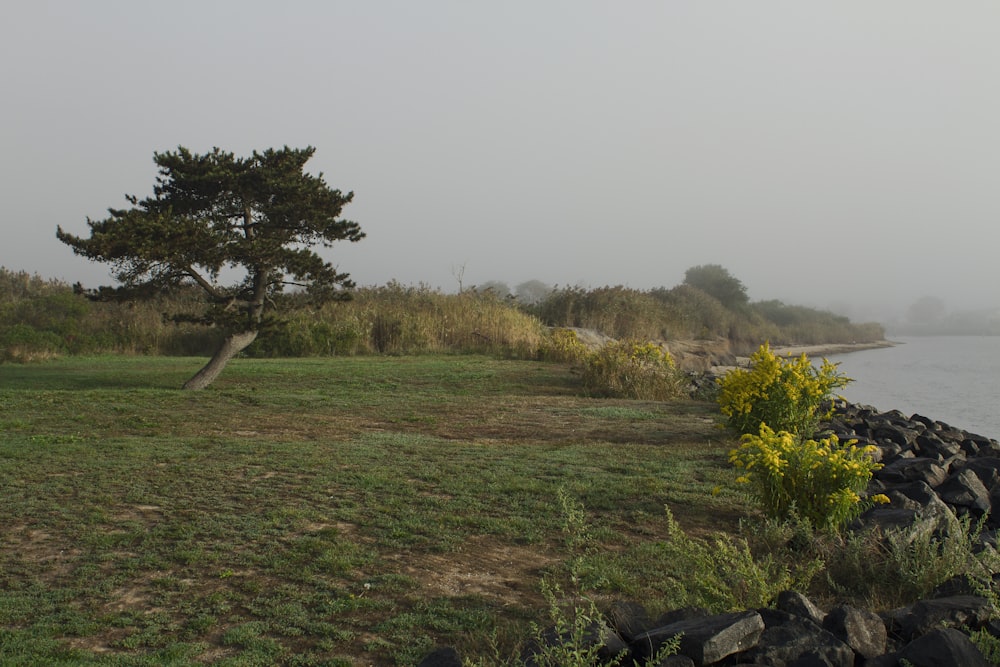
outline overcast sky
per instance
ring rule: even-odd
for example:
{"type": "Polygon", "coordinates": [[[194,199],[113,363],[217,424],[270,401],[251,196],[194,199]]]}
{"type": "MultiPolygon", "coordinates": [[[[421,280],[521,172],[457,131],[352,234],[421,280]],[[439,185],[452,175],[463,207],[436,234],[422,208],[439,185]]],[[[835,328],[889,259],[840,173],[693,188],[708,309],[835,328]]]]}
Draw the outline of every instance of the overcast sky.
{"type": "Polygon", "coordinates": [[[922,296],[936,296],[954,308],[1000,305],[1000,3],[994,0],[722,1],[376,0],[296,2],[174,0],[170,2],[6,0],[0,9],[0,230],[0,266],[94,286],[110,282],[108,268],[76,257],[54,237],[56,226],[86,235],[86,217],[103,218],[108,207],[126,207],[125,194],[149,195],[156,175],[151,154],[182,145],[200,153],[216,146],[242,155],[272,146],[317,147],[309,171],[323,173],[331,187],[356,193],[344,216],[358,222],[369,236],[358,244],[339,244],[327,256],[362,285],[425,283],[447,291],[496,279],[512,286],[532,278],[558,285],[654,287],[678,285],[689,266],[720,263],[746,284],[751,297],[826,307],[905,307],[922,296]]]}

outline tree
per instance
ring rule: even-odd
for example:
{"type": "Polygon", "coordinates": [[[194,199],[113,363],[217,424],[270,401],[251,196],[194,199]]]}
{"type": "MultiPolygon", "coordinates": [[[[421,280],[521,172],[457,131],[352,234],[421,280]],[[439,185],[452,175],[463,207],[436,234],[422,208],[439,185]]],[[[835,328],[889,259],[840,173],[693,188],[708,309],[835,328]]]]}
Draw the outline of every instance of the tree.
{"type": "Polygon", "coordinates": [[[475,291],[481,294],[487,293],[491,293],[495,296],[503,299],[511,295],[511,291],[506,282],[495,280],[485,282],[481,285],[477,285],[474,287],[475,291]]]}
{"type": "Polygon", "coordinates": [[[684,283],[701,290],[713,296],[729,309],[737,308],[745,305],[749,302],[746,287],[725,268],[717,264],[709,264],[691,267],[686,271],[684,283]]]}
{"type": "Polygon", "coordinates": [[[280,150],[269,149],[242,159],[216,148],[201,156],[179,146],[176,152],[153,153],[159,171],[151,197],[126,196],[131,209],[109,209],[109,218],[87,221],[91,237],[82,239],[57,228],[57,238],[88,259],[111,264],[120,288],[101,287],[97,294],[110,298],[135,298],[196,286],[208,304],[204,313],[181,316],[215,326],[226,332],[221,345],[207,364],[183,385],[185,389],[204,389],[219,375],[229,360],[254,341],[276,308],[275,297],[288,286],[302,287],[317,301],[343,297],[354,285],[347,273],[341,273],[312,249],[317,244],[328,248],[337,240],[358,241],[365,236],[357,223],[337,218],[354,195],[329,188],[322,176],[307,175],[303,168],[316,149],[293,149],[286,147],[280,150]],[[235,276],[229,285],[222,284],[222,274],[235,276]]]}
{"type": "Polygon", "coordinates": [[[944,318],[947,308],[943,300],[937,297],[924,295],[909,306],[907,310],[907,318],[911,323],[923,325],[930,325],[938,323],[944,318]]]}
{"type": "Polygon", "coordinates": [[[518,301],[523,304],[528,305],[534,305],[542,301],[546,298],[553,292],[553,288],[540,280],[532,279],[516,285],[515,294],[518,301]]]}

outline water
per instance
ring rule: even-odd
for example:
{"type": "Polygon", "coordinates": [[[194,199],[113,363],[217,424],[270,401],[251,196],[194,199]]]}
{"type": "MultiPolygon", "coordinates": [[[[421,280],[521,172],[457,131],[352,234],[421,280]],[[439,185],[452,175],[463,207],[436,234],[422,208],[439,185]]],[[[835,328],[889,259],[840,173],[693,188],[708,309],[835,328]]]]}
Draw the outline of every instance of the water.
{"type": "Polygon", "coordinates": [[[1000,439],[1000,336],[893,337],[898,344],[894,347],[827,356],[830,361],[840,363],[840,371],[855,380],[839,392],[849,401],[873,406],[883,411],[897,409],[908,415],[916,413],[983,436],[1000,439]]]}

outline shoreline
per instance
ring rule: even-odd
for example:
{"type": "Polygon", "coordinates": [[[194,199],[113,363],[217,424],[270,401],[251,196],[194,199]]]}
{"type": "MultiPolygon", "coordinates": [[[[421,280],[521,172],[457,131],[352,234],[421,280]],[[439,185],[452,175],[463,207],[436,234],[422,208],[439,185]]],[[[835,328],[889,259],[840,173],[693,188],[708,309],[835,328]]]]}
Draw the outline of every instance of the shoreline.
{"type": "MultiPolygon", "coordinates": [[[[809,345],[772,347],[772,351],[777,355],[782,357],[791,356],[797,357],[805,353],[809,357],[843,354],[864,350],[894,347],[900,343],[887,340],[883,340],[866,343],[837,343],[809,345]]],[[[750,357],[737,357],[742,362],[750,357]]]]}
{"type": "MultiPolygon", "coordinates": [[[[887,340],[864,343],[833,343],[808,345],[772,347],[772,352],[781,358],[798,357],[804,354],[811,359],[866,350],[893,347],[900,343],[887,340]]],[[[718,377],[733,369],[740,368],[748,368],[750,356],[736,356],[734,365],[714,365],[707,371],[712,375],[718,377]]]]}

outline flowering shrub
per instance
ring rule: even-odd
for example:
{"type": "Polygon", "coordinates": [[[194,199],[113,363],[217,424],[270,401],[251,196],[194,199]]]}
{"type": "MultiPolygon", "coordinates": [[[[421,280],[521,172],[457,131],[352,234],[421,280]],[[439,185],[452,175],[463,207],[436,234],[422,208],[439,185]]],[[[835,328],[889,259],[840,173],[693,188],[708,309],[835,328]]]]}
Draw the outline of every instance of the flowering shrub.
{"type": "Polygon", "coordinates": [[[610,342],[586,358],[583,379],[585,389],[589,395],[647,400],[667,400],[681,396],[687,383],[683,373],[677,369],[672,357],[657,344],[632,341],[610,342]]]}
{"type": "Polygon", "coordinates": [[[855,439],[841,443],[835,434],[821,440],[802,440],[787,431],[774,431],[765,424],[760,424],[759,435],[745,434],[739,447],[730,452],[729,461],[742,472],[736,482],[748,485],[751,493],[767,516],[786,519],[793,511],[816,527],[839,527],[859,514],[872,502],[889,502],[885,496],[874,496],[867,502],[862,502],[860,495],[866,488],[874,471],[883,467],[869,456],[875,446],[857,447],[855,439]]]}
{"type": "Polygon", "coordinates": [[[732,370],[719,380],[720,389],[717,400],[721,411],[727,418],[727,423],[743,434],[755,434],[763,423],[777,431],[786,431],[808,437],[812,435],[819,421],[827,415],[820,413],[820,407],[833,390],[847,385],[852,380],[838,373],[837,365],[825,360],[818,370],[804,354],[797,358],[779,359],[765,342],[750,358],[750,368],[732,370]]]}
{"type": "Polygon", "coordinates": [[[588,353],[588,349],[579,339],[575,331],[571,329],[557,328],[549,331],[539,346],[539,356],[542,360],[554,362],[568,362],[573,363],[582,361],[588,353]]]}

